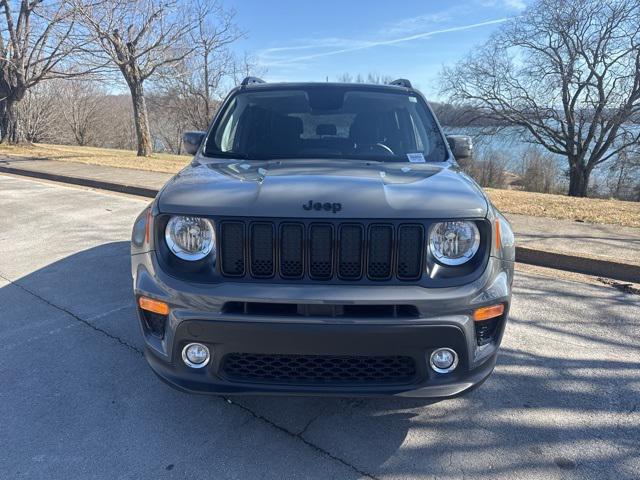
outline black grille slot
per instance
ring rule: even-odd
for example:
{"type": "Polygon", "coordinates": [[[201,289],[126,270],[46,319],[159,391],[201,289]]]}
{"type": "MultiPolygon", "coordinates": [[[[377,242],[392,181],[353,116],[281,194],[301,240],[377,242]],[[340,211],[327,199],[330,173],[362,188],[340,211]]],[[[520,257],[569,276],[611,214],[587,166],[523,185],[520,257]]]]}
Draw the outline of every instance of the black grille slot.
{"type": "Polygon", "coordinates": [[[363,236],[363,228],[359,225],[345,224],[340,227],[338,266],[338,274],[340,278],[347,280],[356,280],[360,278],[362,274],[362,258],[363,236]]]}
{"type": "Polygon", "coordinates": [[[299,355],[231,353],[223,357],[222,372],[228,380],[237,382],[327,385],[335,384],[342,385],[355,385],[396,384],[403,385],[413,383],[416,378],[416,364],[410,356],[358,356],[336,355],[299,355]]]}
{"type": "Polygon", "coordinates": [[[333,233],[332,225],[314,224],[310,228],[309,251],[309,273],[311,278],[319,280],[327,280],[331,278],[332,274],[333,233]]]}
{"type": "Polygon", "coordinates": [[[398,261],[397,272],[398,278],[405,280],[414,280],[420,277],[422,269],[422,254],[424,246],[424,240],[423,229],[421,225],[400,225],[398,232],[398,261]]]}
{"type": "Polygon", "coordinates": [[[270,223],[253,223],[251,226],[250,240],[251,248],[250,252],[251,256],[251,272],[254,277],[261,278],[267,278],[273,276],[274,272],[274,244],[273,225],[270,223]]]}
{"type": "Polygon", "coordinates": [[[369,232],[368,269],[368,277],[375,280],[384,280],[389,279],[391,275],[392,257],[392,251],[393,229],[391,225],[372,225],[369,232]]]}
{"type": "Polygon", "coordinates": [[[303,226],[298,224],[283,224],[281,227],[280,252],[280,275],[284,278],[301,278],[304,272],[303,228],[303,226]]]}
{"type": "Polygon", "coordinates": [[[225,275],[234,276],[240,276],[244,275],[245,266],[244,253],[245,246],[244,229],[244,224],[239,222],[223,222],[221,225],[221,255],[222,259],[221,264],[222,271],[225,275]]]}

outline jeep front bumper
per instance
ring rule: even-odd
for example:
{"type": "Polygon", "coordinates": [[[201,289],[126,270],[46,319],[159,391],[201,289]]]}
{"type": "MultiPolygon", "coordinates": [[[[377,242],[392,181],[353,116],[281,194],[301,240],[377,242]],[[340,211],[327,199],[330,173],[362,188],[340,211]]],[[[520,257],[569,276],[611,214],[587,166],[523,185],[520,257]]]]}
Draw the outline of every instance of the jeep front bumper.
{"type": "Polygon", "coordinates": [[[458,287],[429,289],[413,285],[399,286],[342,286],[314,284],[258,284],[225,282],[213,285],[187,283],[169,276],[159,269],[154,254],[150,252],[132,256],[135,296],[146,296],[168,303],[172,309],[163,322],[161,335],[152,333],[144,313],[139,310],[139,318],[146,344],[145,355],[154,372],[172,386],[188,392],[223,394],[287,394],[356,396],[363,395],[397,395],[413,397],[446,397],[458,394],[484,381],[493,369],[506,321],[510,301],[513,264],[493,257],[489,259],[485,272],[474,282],[458,287]],[[390,305],[410,307],[417,314],[386,316],[360,314],[356,316],[300,315],[301,308],[259,311],[227,307],[245,304],[280,305],[366,306],[383,311],[390,305]],[[498,303],[505,303],[505,313],[498,321],[489,342],[479,346],[472,314],[475,309],[498,303]],[[202,369],[189,368],[182,360],[181,351],[190,341],[205,344],[211,352],[211,361],[202,369]],[[440,374],[429,367],[429,358],[434,349],[444,347],[455,349],[459,358],[458,366],[450,373],[440,374]],[[367,375],[367,371],[378,367],[387,369],[389,375],[367,375]],[[403,374],[394,377],[394,369],[403,374]],[[252,375],[257,370],[265,375],[252,375]],[[291,375],[301,369],[305,373],[291,375]]]}

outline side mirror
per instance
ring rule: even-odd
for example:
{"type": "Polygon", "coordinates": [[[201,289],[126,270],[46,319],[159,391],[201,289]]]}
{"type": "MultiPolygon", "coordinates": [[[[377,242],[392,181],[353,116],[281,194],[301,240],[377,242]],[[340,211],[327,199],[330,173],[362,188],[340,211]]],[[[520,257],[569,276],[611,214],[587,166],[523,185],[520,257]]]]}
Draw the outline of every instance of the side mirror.
{"type": "Polygon", "coordinates": [[[472,140],[470,136],[460,135],[450,135],[446,137],[447,141],[455,158],[458,160],[469,158],[473,156],[473,145],[472,140]]]}
{"type": "Polygon", "coordinates": [[[206,132],[200,131],[187,131],[183,133],[183,142],[185,150],[188,154],[194,155],[199,148],[203,140],[206,135],[206,132]]]}

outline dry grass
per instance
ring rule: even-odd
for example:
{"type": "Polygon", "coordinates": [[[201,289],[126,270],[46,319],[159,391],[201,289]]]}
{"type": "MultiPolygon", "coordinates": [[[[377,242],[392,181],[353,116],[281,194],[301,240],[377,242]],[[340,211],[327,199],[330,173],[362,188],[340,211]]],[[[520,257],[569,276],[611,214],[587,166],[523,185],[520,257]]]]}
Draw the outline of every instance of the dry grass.
{"type": "Polygon", "coordinates": [[[182,168],[191,160],[190,156],[167,154],[155,154],[150,157],[137,157],[135,151],[88,147],[42,144],[13,146],[0,145],[0,156],[16,159],[46,159],[107,166],[170,173],[175,173],[182,168]]]}
{"type": "MultiPolygon", "coordinates": [[[[512,190],[487,189],[486,190],[494,204],[503,212],[541,217],[547,217],[592,223],[612,224],[640,228],[640,203],[600,199],[573,198],[561,195],[545,194],[512,190]]],[[[170,173],[175,173],[186,165],[190,160],[189,156],[166,154],[155,154],[149,158],[137,157],[134,151],[61,145],[35,144],[34,145],[16,146],[0,145],[0,156],[18,159],[43,158],[55,160],[170,173]]]]}
{"type": "Polygon", "coordinates": [[[502,212],[540,217],[547,217],[599,224],[610,224],[640,228],[640,203],[605,199],[577,198],[558,195],[509,190],[488,189],[485,189],[495,206],[502,212]]]}

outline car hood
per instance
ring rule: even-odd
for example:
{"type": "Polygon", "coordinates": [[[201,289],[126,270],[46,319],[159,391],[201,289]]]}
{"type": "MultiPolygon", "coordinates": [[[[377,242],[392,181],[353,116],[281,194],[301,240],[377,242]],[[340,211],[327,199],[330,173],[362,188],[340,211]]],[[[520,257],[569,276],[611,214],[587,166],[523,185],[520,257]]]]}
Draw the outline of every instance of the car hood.
{"type": "Polygon", "coordinates": [[[486,198],[480,188],[466,175],[452,165],[368,162],[353,160],[308,160],[200,162],[196,161],[173,177],[163,188],[158,197],[158,209],[164,213],[225,216],[385,219],[410,218],[481,218],[486,215],[488,206],[486,198]]]}

